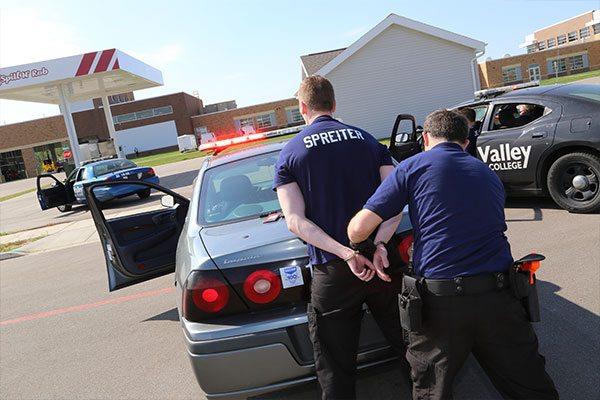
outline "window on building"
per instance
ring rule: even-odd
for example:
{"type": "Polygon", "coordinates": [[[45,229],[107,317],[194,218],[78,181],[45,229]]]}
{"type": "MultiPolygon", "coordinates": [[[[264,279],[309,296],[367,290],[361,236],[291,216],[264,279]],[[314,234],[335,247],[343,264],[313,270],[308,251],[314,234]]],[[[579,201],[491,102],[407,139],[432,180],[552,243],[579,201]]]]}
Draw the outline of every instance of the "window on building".
{"type": "Polygon", "coordinates": [[[582,69],[586,67],[586,63],[584,59],[584,55],[578,55],[570,57],[569,58],[569,66],[570,70],[577,70],[582,69]]]}
{"type": "Polygon", "coordinates": [[[521,70],[521,66],[509,66],[507,67],[503,67],[502,70],[502,74],[503,82],[505,83],[509,83],[518,82],[522,80],[521,70]]]}
{"type": "Polygon", "coordinates": [[[562,34],[564,35],[560,35],[557,37],[557,41],[559,46],[565,44],[567,42],[566,35],[562,34]]]}
{"type": "Polygon", "coordinates": [[[597,23],[592,26],[592,27],[594,34],[600,34],[600,23],[597,23]]]}
{"type": "Polygon", "coordinates": [[[207,134],[208,132],[208,130],[206,126],[195,127],[195,131],[197,135],[207,134]]]}
{"type": "Polygon", "coordinates": [[[581,39],[582,39],[586,38],[590,36],[590,28],[588,27],[584,27],[579,30],[579,35],[581,39]]]}
{"type": "Polygon", "coordinates": [[[238,131],[240,131],[243,133],[251,133],[255,132],[254,119],[251,117],[243,117],[235,120],[235,123],[238,131]]]}
{"type": "Polygon", "coordinates": [[[577,31],[573,31],[568,33],[568,42],[572,42],[578,40],[577,31]]]}
{"type": "Polygon", "coordinates": [[[173,109],[171,105],[167,106],[166,106],[155,108],[154,107],[153,112],[154,116],[164,115],[171,114],[173,113],[173,109]]]}
{"type": "Polygon", "coordinates": [[[547,47],[548,49],[552,48],[556,46],[556,38],[551,38],[547,40],[547,47]]]}
{"type": "Polygon", "coordinates": [[[304,122],[302,115],[301,115],[298,107],[294,107],[296,108],[291,108],[286,110],[287,120],[288,124],[292,124],[297,123],[304,122]]]}
{"type": "Polygon", "coordinates": [[[545,50],[546,48],[546,42],[544,41],[538,43],[538,48],[541,52],[541,50],[545,50]]]}
{"type": "Polygon", "coordinates": [[[161,107],[143,110],[138,111],[131,113],[124,114],[113,116],[113,120],[115,124],[117,124],[150,118],[155,116],[171,114],[173,113],[173,109],[171,105],[161,107]]]}
{"type": "Polygon", "coordinates": [[[257,127],[260,129],[271,127],[275,125],[275,122],[274,113],[268,113],[264,114],[256,115],[256,119],[257,127]]]}
{"type": "Polygon", "coordinates": [[[562,58],[560,59],[548,60],[547,63],[548,75],[557,75],[566,72],[567,68],[566,67],[566,58],[562,58]]]}
{"type": "Polygon", "coordinates": [[[537,43],[532,44],[528,45],[526,49],[527,49],[527,53],[531,53],[535,52],[537,47],[537,43]]]}
{"type": "Polygon", "coordinates": [[[136,120],[135,113],[126,113],[128,114],[123,114],[115,116],[116,120],[116,123],[122,123],[126,122],[135,121],[136,120]]]}
{"type": "Polygon", "coordinates": [[[145,110],[139,111],[135,113],[136,119],[137,120],[143,119],[150,118],[154,116],[152,108],[147,110],[145,110]]]}

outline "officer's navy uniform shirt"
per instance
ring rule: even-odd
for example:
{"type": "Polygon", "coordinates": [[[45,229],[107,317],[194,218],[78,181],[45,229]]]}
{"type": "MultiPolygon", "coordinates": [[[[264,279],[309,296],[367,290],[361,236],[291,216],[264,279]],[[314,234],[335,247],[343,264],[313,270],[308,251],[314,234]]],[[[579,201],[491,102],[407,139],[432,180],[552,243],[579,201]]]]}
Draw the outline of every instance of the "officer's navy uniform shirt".
{"type": "MultiPolygon", "coordinates": [[[[379,168],[384,165],[393,165],[389,150],[364,130],[344,124],[329,116],[320,116],[288,142],[282,150],[275,168],[274,188],[293,182],[297,183],[304,197],[306,217],[339,243],[348,246],[347,226],[350,220],[363,206],[368,199],[375,191],[381,182],[379,168]]],[[[339,257],[308,244],[309,261],[314,265],[321,265],[339,257]]]]}
{"type": "Polygon", "coordinates": [[[501,181],[489,167],[463,150],[457,143],[440,143],[430,150],[420,153],[401,162],[385,180],[373,196],[369,199],[364,208],[371,210],[386,220],[400,213],[407,203],[415,237],[413,257],[414,272],[418,276],[434,279],[450,279],[455,277],[506,271],[513,261],[505,233],[506,227],[504,212],[505,193],[501,181]]]}

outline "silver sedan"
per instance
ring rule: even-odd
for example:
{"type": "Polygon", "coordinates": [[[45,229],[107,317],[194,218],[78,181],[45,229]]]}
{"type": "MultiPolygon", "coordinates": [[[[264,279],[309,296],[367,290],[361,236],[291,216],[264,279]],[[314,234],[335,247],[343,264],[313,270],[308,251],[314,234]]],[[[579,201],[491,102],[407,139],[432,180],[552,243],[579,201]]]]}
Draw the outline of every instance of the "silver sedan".
{"type": "MultiPolygon", "coordinates": [[[[311,272],[305,244],[288,231],[275,193],[272,189],[275,162],[284,142],[243,150],[229,155],[207,158],[200,169],[191,200],[153,183],[135,182],[141,189],[152,189],[152,194],[139,209],[123,207],[123,211],[106,217],[94,193],[100,193],[103,187],[124,184],[120,182],[100,183],[86,188],[87,200],[104,248],[110,291],[115,290],[174,272],[177,306],[191,364],[199,384],[209,399],[224,398],[244,398],[315,380],[312,347],[307,327],[306,304],[309,298],[311,272]]],[[[366,308],[364,315],[358,360],[361,368],[391,360],[393,353],[366,308]]],[[[407,264],[412,243],[411,226],[404,217],[392,244],[392,263],[398,265],[407,264]]]]}

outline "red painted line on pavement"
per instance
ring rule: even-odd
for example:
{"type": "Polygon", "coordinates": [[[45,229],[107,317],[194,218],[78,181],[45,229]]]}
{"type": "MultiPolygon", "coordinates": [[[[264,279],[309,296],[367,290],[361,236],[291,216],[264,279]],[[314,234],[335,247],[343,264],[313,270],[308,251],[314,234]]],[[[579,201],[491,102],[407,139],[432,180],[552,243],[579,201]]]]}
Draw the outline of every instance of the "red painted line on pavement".
{"type": "Polygon", "coordinates": [[[63,308],[27,315],[13,319],[0,321],[0,326],[15,324],[40,319],[46,318],[58,315],[83,311],[111,304],[117,304],[134,300],[162,295],[173,292],[176,288],[172,287],[168,287],[162,289],[151,291],[142,292],[126,296],[103,300],[98,302],[85,304],[63,308]]]}

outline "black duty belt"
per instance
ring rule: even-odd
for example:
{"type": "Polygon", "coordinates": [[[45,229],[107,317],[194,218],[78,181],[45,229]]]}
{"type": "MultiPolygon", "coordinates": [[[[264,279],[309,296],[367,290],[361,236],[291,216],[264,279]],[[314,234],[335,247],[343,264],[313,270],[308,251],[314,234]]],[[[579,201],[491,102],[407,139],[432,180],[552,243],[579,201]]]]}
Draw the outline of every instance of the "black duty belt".
{"type": "Polygon", "coordinates": [[[509,287],[508,273],[494,273],[492,274],[486,274],[471,276],[457,277],[453,279],[424,279],[423,287],[427,293],[437,296],[446,296],[473,295],[496,291],[505,289],[509,287]]]}

